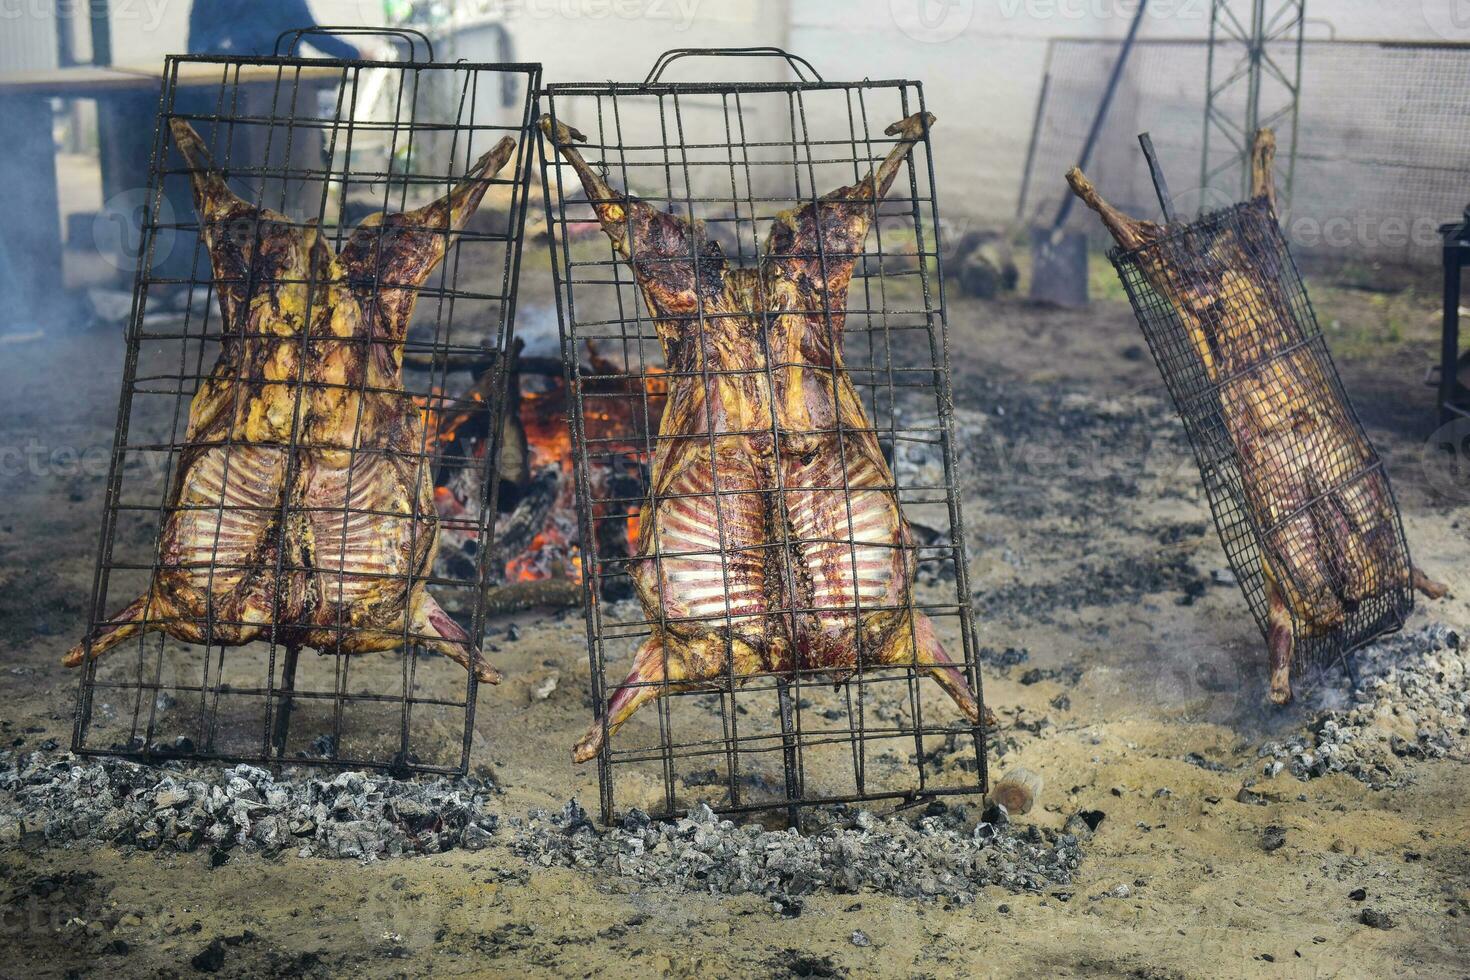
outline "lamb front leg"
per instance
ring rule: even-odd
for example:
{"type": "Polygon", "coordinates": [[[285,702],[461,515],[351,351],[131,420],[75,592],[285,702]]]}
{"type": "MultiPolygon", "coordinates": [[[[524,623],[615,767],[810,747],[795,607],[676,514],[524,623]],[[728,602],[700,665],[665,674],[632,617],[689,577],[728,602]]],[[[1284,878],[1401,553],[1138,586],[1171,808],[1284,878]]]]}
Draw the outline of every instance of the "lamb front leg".
{"type": "Polygon", "coordinates": [[[1430,599],[1440,599],[1447,595],[1449,590],[1447,585],[1432,579],[1417,566],[1411,566],[1411,583],[1414,588],[1430,599]]]}
{"type": "Polygon", "coordinates": [[[645,640],[636,652],[632,669],[608,702],[605,718],[599,717],[573,748],[573,760],[578,763],[584,763],[596,757],[605,742],[605,735],[609,737],[641,707],[660,696],[671,677],[682,675],[680,665],[666,657],[664,637],[660,631],[645,640]]]}
{"type": "Polygon", "coordinates": [[[894,625],[889,641],[875,653],[877,662],[887,666],[911,666],[923,673],[928,673],[952,699],[956,706],[971,724],[981,724],[989,730],[998,727],[998,721],[988,707],[982,707],[971,688],[963,671],[948,655],[939,639],[932,621],[923,613],[912,611],[894,625]]]}
{"type": "Polygon", "coordinates": [[[597,719],[573,748],[573,760],[579,764],[595,758],[604,743],[604,729],[610,737],[641,707],[669,693],[705,689],[718,689],[732,675],[738,684],[759,672],[759,657],[755,648],[742,639],[727,637],[718,632],[709,632],[688,639],[670,638],[661,630],[657,630],[638,647],[631,670],[609,699],[604,716],[597,719]]]}
{"type": "Polygon", "coordinates": [[[432,649],[448,657],[475,675],[480,682],[498,684],[502,678],[501,673],[475,652],[469,636],[422,587],[415,595],[409,628],[415,639],[432,649]]]}

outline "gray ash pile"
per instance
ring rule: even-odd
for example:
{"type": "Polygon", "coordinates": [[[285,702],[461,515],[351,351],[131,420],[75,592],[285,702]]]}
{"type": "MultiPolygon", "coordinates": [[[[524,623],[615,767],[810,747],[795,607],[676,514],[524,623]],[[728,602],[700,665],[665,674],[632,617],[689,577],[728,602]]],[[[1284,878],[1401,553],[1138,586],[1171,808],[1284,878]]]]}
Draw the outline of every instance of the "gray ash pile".
{"type": "Polygon", "coordinates": [[[963,904],[974,900],[978,890],[990,884],[1018,891],[1038,891],[1050,886],[1069,884],[1081,861],[1079,836],[1031,827],[1012,827],[1000,807],[986,812],[988,819],[969,828],[962,809],[934,805],[914,823],[844,808],[826,808],[812,815],[823,829],[808,835],[722,820],[703,804],[676,822],[654,822],[635,809],[617,827],[600,831],[575,801],[556,814],[536,811],[529,822],[516,828],[511,848],[535,864],[566,867],[623,878],[638,886],[655,885],[713,894],[754,894],[769,898],[777,909],[788,915],[800,910],[802,897],[819,892],[846,894],[871,891],[908,898],[940,898],[963,904]]]}
{"type": "Polygon", "coordinates": [[[236,848],[273,854],[287,849],[308,856],[365,859],[486,846],[498,820],[485,806],[498,791],[494,784],[477,778],[402,781],[351,770],[324,779],[271,772],[245,765],[224,769],[167,764],[155,767],[118,760],[86,760],[67,754],[37,752],[0,755],[0,847],[85,845],[106,842],[122,847],[185,852],[208,848],[217,858],[236,848]]]}
{"type": "Polygon", "coordinates": [[[489,808],[500,789],[480,778],[404,781],[355,771],[319,779],[288,770],[280,776],[246,765],[220,770],[173,763],[155,767],[117,760],[84,760],[66,753],[0,754],[0,849],[104,845],[150,851],[206,851],[220,864],[234,851],[364,860],[506,846],[533,868],[559,866],[593,872],[633,886],[658,886],[723,894],[755,894],[770,898],[777,910],[793,915],[807,894],[874,891],[898,896],[968,902],[986,885],[1031,891],[1069,884],[1081,861],[1082,823],[1068,823],[1074,833],[1013,826],[999,806],[972,827],[963,809],[933,804],[914,822],[846,808],[828,808],[811,815],[823,829],[808,835],[721,820],[702,803],[681,821],[655,822],[636,810],[616,828],[596,829],[576,800],[555,815],[539,810],[503,821],[489,808]]]}
{"type": "Polygon", "coordinates": [[[1320,701],[1321,712],[1307,732],[1286,740],[1266,743],[1259,751],[1265,775],[1273,776],[1285,769],[1303,780],[1343,772],[1379,789],[1399,785],[1407,779],[1402,763],[1406,759],[1441,758],[1470,744],[1470,655],[1459,633],[1439,623],[1418,629],[1390,636],[1360,650],[1356,658],[1359,683],[1344,706],[1331,703],[1343,697],[1335,685],[1324,684],[1312,696],[1320,701]]]}

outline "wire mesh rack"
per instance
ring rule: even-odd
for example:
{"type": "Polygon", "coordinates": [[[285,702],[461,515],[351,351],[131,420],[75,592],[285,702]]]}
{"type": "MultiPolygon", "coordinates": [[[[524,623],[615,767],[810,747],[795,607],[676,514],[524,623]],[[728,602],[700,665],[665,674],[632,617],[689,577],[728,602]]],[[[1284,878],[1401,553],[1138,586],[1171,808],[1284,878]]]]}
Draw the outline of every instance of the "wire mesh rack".
{"type": "MultiPolygon", "coordinates": [[[[72,746],[77,752],[464,773],[468,765],[477,681],[495,679],[481,655],[485,566],[445,569],[436,564],[438,536],[448,529],[488,541],[494,530],[496,450],[470,457],[446,450],[437,421],[471,382],[452,361],[504,355],[512,329],[530,166],[527,140],[540,79],[536,64],[437,64],[427,38],[396,30],[408,57],[400,61],[306,60],[288,54],[307,32],[289,32],[271,57],[170,57],[166,62],[115,439],[100,538],[89,631],[67,657],[81,672],[72,746]],[[464,472],[478,473],[479,508],[442,518],[436,507],[443,482],[464,472]]],[[[478,405],[479,412],[498,414],[505,389],[503,375],[478,405]]]]}
{"type": "Polygon", "coordinates": [[[1409,555],[1389,479],[1346,395],[1268,198],[1261,197],[1175,225],[1142,246],[1110,254],[1190,439],[1224,549],[1272,655],[1272,691],[1277,700],[1290,698],[1288,664],[1297,672],[1341,660],[1376,637],[1401,627],[1413,604],[1409,555]]]}
{"type": "Polygon", "coordinates": [[[665,55],[643,83],[552,84],[546,89],[541,144],[578,487],[594,724],[573,751],[578,761],[598,760],[603,821],[629,805],[668,815],[700,799],[727,813],[784,807],[796,822],[803,804],[927,798],[985,791],[982,706],[973,639],[963,526],[954,475],[952,410],[929,127],[921,86],[914,81],[825,82],[806,62],[777,50],[679,50],[665,55]],[[688,55],[785,57],[796,82],[676,83],[661,80],[670,63],[688,55]]]}

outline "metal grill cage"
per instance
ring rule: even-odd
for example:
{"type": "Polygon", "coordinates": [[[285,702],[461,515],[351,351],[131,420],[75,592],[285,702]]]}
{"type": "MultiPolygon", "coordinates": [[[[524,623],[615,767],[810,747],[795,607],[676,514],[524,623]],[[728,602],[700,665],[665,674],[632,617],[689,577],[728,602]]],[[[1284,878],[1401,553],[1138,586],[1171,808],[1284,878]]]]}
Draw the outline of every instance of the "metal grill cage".
{"type": "Polygon", "coordinates": [[[919,799],[985,790],[982,728],[924,670],[878,662],[904,641],[924,647],[917,615],[878,635],[913,609],[933,623],[961,678],[982,714],[960,507],[954,476],[952,412],[934,186],[927,125],[920,127],[880,204],[861,208],[872,228],[849,245],[800,231],[822,194],[855,186],[904,141],[884,129],[925,110],[921,86],[912,81],[823,82],[805,63],[787,56],[800,82],[668,84],[655,71],[641,84],[553,84],[546,90],[542,151],[578,486],[595,722],[578,753],[598,760],[603,821],[629,806],[670,815],[701,799],[728,813],[785,807],[795,823],[799,804],[919,799]],[[835,280],[849,261],[853,270],[845,307],[819,290],[806,323],[810,343],[835,342],[862,413],[831,418],[842,371],[782,350],[773,281],[756,276],[763,263],[793,280],[795,264],[835,280]],[[824,547],[861,579],[864,561],[913,562],[894,594],[837,598],[841,573],[815,568],[810,556],[824,547]],[[812,421],[779,400],[793,365],[816,394],[812,421]],[[608,736],[608,698],[652,699],[608,736]],[[884,500],[899,506],[913,530],[906,541],[875,515],[884,500]],[[570,164],[563,125],[586,131],[584,174],[570,164]],[[704,297],[680,310],[670,291],[687,285],[704,297]],[[816,632],[828,657],[794,648],[816,632]],[[622,233],[633,267],[609,240],[622,233]],[[826,459],[825,478],[802,467],[826,459]],[[819,533],[815,513],[836,514],[819,533]],[[588,173],[607,185],[589,190],[588,173]]]}
{"type": "Polygon", "coordinates": [[[383,768],[398,772],[466,772],[473,728],[477,676],[442,653],[478,663],[482,634],[484,561],[447,567],[435,562],[436,538],[451,532],[489,542],[494,529],[496,446],[476,456],[458,453],[439,437],[445,413],[499,415],[505,377],[473,379],[459,364],[506,361],[530,174],[529,134],[540,78],[537,64],[437,64],[424,40],[401,62],[270,57],[170,57],[166,64],[102,530],[88,637],[73,652],[83,663],[72,743],[76,752],[383,768]],[[471,473],[479,506],[441,517],[444,484],[471,473]],[[216,210],[200,216],[191,186],[198,179],[200,200],[216,210]]]}
{"type": "Polygon", "coordinates": [[[1388,477],[1344,391],[1301,280],[1267,200],[1262,198],[1205,215],[1139,248],[1110,254],[1190,439],[1224,549],[1259,627],[1268,635],[1273,575],[1290,611],[1296,673],[1341,659],[1372,639],[1401,627],[1413,604],[1408,550],[1388,477]]]}

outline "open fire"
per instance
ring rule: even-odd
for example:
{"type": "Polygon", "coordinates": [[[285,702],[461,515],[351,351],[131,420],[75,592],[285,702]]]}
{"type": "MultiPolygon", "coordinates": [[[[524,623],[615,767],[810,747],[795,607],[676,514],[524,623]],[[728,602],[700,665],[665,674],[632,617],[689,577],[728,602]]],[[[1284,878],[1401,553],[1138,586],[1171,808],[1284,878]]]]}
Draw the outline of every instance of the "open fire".
{"type": "MultiPolygon", "coordinates": [[[[568,424],[568,393],[559,363],[546,358],[523,357],[517,343],[508,372],[506,402],[497,470],[500,478],[495,553],[488,558],[490,586],[558,580],[579,585],[583,574],[583,558],[578,541],[574,466],[568,424]]],[[[480,543],[472,525],[483,495],[482,466],[465,464],[482,459],[490,449],[491,415],[488,399],[493,378],[493,363],[470,367],[477,377],[470,391],[462,398],[421,399],[426,429],[439,443],[441,466],[436,476],[435,501],[441,520],[440,566],[464,571],[476,562],[480,543]]],[[[657,426],[668,385],[656,380],[645,381],[647,404],[621,366],[592,350],[588,356],[597,379],[596,388],[585,393],[597,408],[587,411],[589,442],[599,448],[592,456],[588,476],[600,492],[614,479],[622,484],[611,497],[640,498],[652,445],[646,438],[628,436],[657,426]]],[[[621,513],[596,513],[598,547],[605,558],[632,555],[639,534],[638,503],[629,503],[621,513]]]]}

